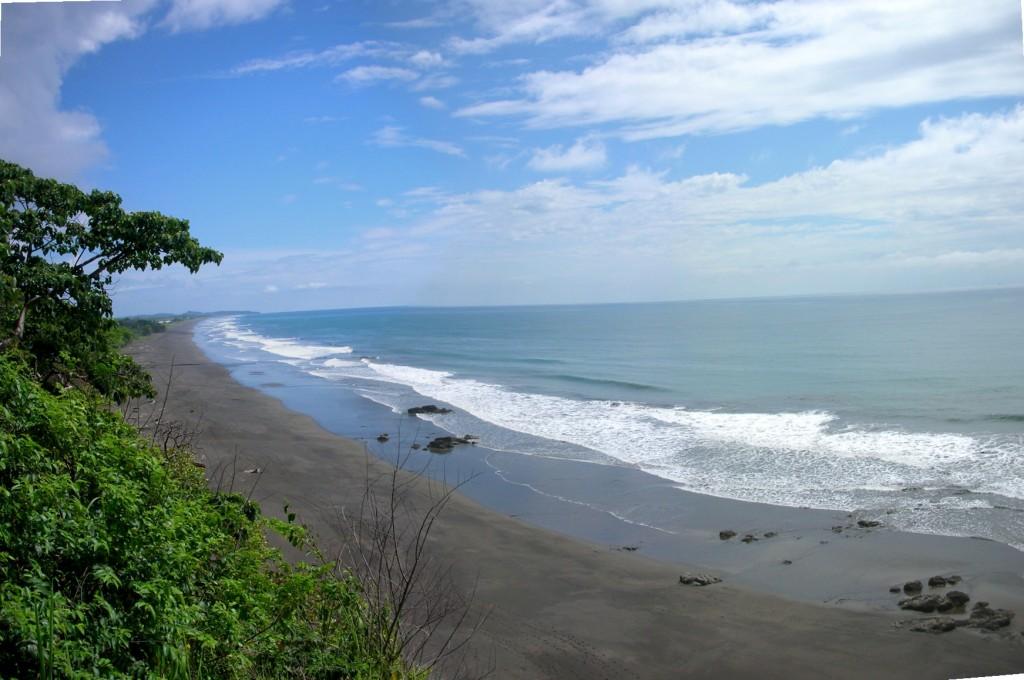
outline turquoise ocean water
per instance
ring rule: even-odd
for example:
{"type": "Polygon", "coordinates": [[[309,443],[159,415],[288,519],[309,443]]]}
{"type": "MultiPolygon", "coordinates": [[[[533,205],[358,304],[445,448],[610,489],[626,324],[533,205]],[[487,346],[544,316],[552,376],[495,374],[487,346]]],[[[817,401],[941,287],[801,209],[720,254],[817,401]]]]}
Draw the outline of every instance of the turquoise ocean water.
{"type": "Polygon", "coordinates": [[[271,362],[282,367],[274,379],[287,382],[289,375],[316,379],[400,411],[423,402],[450,405],[454,413],[429,417],[435,425],[455,433],[474,433],[488,449],[609,465],[632,466],[696,493],[789,506],[887,511],[894,526],[929,533],[984,536],[1024,548],[1024,289],[896,296],[855,296],[607,305],[482,308],[396,308],[239,315],[206,319],[197,328],[197,339],[214,357],[226,362],[271,362]]]}

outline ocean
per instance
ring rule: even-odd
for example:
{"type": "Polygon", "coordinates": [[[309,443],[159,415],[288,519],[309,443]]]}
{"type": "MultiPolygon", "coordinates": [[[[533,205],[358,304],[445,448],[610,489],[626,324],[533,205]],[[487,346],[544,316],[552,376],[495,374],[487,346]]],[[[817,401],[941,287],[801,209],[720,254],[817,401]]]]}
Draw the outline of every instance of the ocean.
{"type": "MultiPolygon", "coordinates": [[[[565,306],[353,309],[212,317],[196,326],[196,340],[211,357],[231,366],[261,367],[262,387],[317,389],[317,404],[332,390],[379,404],[395,414],[426,403],[450,407],[451,414],[421,416],[429,426],[457,434],[474,433],[486,450],[530,458],[633,468],[689,492],[774,505],[853,511],[885,516],[887,525],[916,532],[990,538],[1024,550],[1024,289],[913,295],[816,297],[565,306]]],[[[605,507],[618,517],[671,531],[670,510],[644,506],[634,493],[627,507],[605,507]]],[[[566,500],[600,506],[604,501],[583,489],[561,484],[566,500]]],[[[487,463],[500,475],[500,456],[487,463]]],[[[568,462],[560,474],[573,476],[568,462]]]]}

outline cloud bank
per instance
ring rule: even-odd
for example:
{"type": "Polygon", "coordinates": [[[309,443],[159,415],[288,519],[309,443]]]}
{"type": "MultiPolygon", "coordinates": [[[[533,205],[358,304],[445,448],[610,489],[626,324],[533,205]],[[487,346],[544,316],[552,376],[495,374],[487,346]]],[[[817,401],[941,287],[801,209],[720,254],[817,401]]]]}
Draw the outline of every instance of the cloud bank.
{"type": "Polygon", "coordinates": [[[499,22],[492,10],[480,9],[486,25],[505,26],[489,42],[535,41],[587,31],[587,26],[605,26],[626,15],[653,10],[613,37],[617,46],[580,71],[534,71],[521,77],[518,97],[489,100],[460,109],[459,115],[476,117],[519,116],[535,127],[613,124],[630,140],[698,133],[719,133],[768,125],[786,125],[818,117],[847,118],[875,109],[971,98],[1024,95],[1024,61],[1021,57],[1019,6],[1005,1],[905,0],[881,3],[837,2],[830,0],[785,0],[763,3],[719,1],[558,3],[499,22]]]}
{"type": "MultiPolygon", "coordinates": [[[[185,293],[197,285],[196,306],[205,298],[231,300],[235,290],[259,290],[274,284],[283,295],[255,303],[270,309],[332,307],[355,304],[454,304],[575,302],[863,291],[891,291],[988,285],[1024,285],[1024,232],[1019,225],[1024,209],[1024,106],[1001,112],[925,120],[914,140],[868,155],[847,158],[757,185],[732,172],[676,177],[636,166],[608,180],[545,179],[512,189],[450,193],[427,186],[396,197],[388,206],[418,212],[416,217],[371,230],[332,252],[230,253],[220,270],[201,272],[196,280],[140,277],[133,285],[169,286],[185,293]],[[323,284],[315,290],[301,288],[311,280],[323,284]]],[[[127,308],[141,300],[126,292],[118,298],[127,308]]]]}

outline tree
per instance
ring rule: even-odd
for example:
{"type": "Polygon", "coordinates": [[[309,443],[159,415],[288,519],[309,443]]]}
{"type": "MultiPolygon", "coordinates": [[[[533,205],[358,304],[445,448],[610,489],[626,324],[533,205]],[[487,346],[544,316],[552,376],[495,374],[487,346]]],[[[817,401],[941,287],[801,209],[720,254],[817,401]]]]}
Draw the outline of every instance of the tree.
{"type": "Polygon", "coordinates": [[[116,349],[111,299],[106,289],[116,275],[129,270],[157,269],[178,263],[194,273],[204,264],[221,262],[222,253],[203,246],[190,235],[188,221],[153,212],[125,212],[116,193],[95,190],[87,193],[72,185],[37,177],[27,169],[0,159],[0,311],[0,350],[19,347],[28,354],[42,380],[48,384],[81,381],[116,399],[143,394],[152,389],[144,372],[116,349]]]}

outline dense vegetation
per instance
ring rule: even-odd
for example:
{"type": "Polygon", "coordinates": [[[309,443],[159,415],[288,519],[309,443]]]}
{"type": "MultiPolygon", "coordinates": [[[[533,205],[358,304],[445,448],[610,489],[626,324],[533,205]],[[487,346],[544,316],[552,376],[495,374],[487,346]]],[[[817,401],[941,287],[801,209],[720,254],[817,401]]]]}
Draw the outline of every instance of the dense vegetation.
{"type": "Polygon", "coordinates": [[[266,540],[274,531],[315,558],[318,554],[290,514],[287,522],[264,516],[256,504],[237,494],[211,491],[187,447],[157,448],[109,406],[114,401],[152,392],[147,375],[118,349],[129,333],[156,330],[147,323],[124,328],[113,321],[106,287],[113,272],[180,263],[194,271],[202,264],[219,261],[220,254],[199,245],[188,233],[188,223],[154,213],[124,213],[117,195],[97,192],[88,195],[70,186],[36,178],[25,169],[0,161],[0,382],[0,677],[339,678],[405,678],[425,675],[405,665],[388,612],[369,605],[359,580],[328,563],[290,565],[266,540]]]}
{"type": "Polygon", "coordinates": [[[165,331],[166,323],[157,320],[145,318],[125,318],[123,319],[118,319],[118,325],[128,341],[129,340],[165,331]]]}
{"type": "Polygon", "coordinates": [[[6,677],[85,677],[389,677],[402,672],[399,660],[382,653],[357,582],[324,566],[289,565],[265,540],[264,531],[276,530],[301,546],[305,533],[298,526],[263,516],[257,506],[236,493],[212,493],[186,451],[159,452],[118,416],[78,389],[67,389],[57,395],[41,388],[17,362],[5,357],[0,362],[0,667],[6,677]]]}

